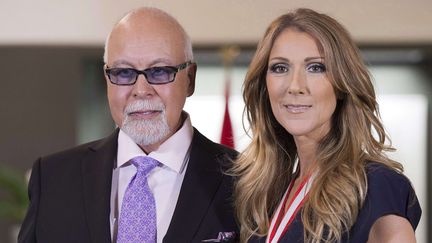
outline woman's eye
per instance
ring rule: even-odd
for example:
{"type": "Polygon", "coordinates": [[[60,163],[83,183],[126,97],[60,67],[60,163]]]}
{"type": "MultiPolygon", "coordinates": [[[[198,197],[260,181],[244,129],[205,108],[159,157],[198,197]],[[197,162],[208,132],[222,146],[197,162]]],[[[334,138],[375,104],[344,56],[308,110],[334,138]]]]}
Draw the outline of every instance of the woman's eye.
{"type": "Polygon", "coordinates": [[[326,72],[326,68],[324,64],[320,63],[312,63],[307,66],[307,70],[310,72],[315,73],[321,73],[326,72]]]}
{"type": "Polygon", "coordinates": [[[275,65],[271,65],[270,70],[271,72],[276,73],[284,73],[288,72],[288,66],[283,64],[273,64],[275,65]]]}

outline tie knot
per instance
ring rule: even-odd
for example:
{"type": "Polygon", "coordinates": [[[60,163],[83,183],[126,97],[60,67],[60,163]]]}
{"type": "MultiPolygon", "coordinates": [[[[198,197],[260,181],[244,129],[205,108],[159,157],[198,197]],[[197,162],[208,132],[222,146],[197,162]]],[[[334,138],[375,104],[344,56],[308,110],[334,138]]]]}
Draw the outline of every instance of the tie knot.
{"type": "Polygon", "coordinates": [[[131,163],[137,168],[138,172],[140,172],[146,174],[147,174],[152,170],[159,165],[159,161],[157,161],[157,160],[147,156],[138,156],[131,159],[131,163]]]}

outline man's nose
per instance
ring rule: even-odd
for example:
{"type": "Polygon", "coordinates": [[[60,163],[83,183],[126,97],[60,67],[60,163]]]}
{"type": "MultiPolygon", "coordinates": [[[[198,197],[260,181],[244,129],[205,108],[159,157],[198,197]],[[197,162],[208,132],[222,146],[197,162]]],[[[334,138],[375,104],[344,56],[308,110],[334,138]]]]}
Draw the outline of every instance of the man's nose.
{"type": "Polygon", "coordinates": [[[135,83],[133,86],[133,96],[136,97],[141,97],[148,96],[154,94],[155,91],[152,85],[149,83],[148,82],[144,74],[139,74],[135,83]]]}

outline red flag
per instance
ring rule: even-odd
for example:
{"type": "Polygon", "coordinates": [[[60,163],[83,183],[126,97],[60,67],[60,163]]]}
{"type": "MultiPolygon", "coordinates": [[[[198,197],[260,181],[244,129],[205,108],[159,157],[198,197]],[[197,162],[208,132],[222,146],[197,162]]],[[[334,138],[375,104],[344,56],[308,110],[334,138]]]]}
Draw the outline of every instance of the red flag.
{"type": "Polygon", "coordinates": [[[221,141],[220,143],[227,146],[231,148],[234,148],[234,144],[233,131],[230,117],[229,112],[229,106],[230,86],[230,82],[228,79],[225,84],[225,110],[223,122],[221,137],[221,141]]]}

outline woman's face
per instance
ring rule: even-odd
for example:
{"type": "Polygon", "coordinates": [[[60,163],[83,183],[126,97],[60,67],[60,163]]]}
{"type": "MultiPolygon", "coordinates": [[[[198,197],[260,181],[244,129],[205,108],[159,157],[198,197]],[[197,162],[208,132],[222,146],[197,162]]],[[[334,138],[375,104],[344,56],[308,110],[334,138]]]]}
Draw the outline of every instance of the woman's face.
{"type": "Polygon", "coordinates": [[[331,125],[331,119],[336,107],[336,96],[333,87],[326,74],[326,69],[324,57],[319,52],[315,41],[309,34],[292,29],[285,29],[277,38],[271,50],[266,78],[266,83],[273,113],[279,123],[291,134],[297,139],[302,137],[311,138],[317,141],[329,132],[331,125]]]}

